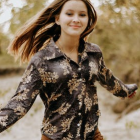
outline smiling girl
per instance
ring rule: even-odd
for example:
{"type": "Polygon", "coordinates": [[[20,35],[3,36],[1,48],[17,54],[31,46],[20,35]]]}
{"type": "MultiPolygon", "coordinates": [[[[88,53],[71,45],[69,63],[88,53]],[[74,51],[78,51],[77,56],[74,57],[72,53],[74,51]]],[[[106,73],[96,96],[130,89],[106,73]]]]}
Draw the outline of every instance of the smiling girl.
{"type": "Polygon", "coordinates": [[[31,107],[38,95],[40,95],[45,107],[44,117],[41,130],[42,134],[42,140],[104,140],[98,129],[98,121],[100,114],[98,104],[98,100],[95,83],[97,81],[114,95],[123,98],[132,97],[135,93],[137,86],[136,84],[127,85],[123,83],[113,75],[109,69],[105,65],[101,51],[98,45],[89,42],[85,42],[85,38],[92,32],[96,24],[97,18],[96,12],[90,1],[91,0],[55,0],[46,8],[31,22],[27,23],[17,35],[10,45],[9,48],[9,52],[13,54],[17,57],[20,57],[22,61],[30,61],[15,94],[6,106],[1,109],[0,114],[0,133],[12,125],[25,115],[31,107]]]}

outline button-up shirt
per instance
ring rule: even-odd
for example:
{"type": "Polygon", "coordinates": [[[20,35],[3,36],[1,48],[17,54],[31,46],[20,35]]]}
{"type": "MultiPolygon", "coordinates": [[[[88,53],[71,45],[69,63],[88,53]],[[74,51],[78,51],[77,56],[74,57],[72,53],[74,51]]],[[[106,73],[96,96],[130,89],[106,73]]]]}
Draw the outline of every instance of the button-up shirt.
{"type": "Polygon", "coordinates": [[[129,90],[120,80],[115,77],[112,73],[105,65],[103,58],[102,53],[99,47],[95,44],[81,41],[78,51],[78,63],[74,62],[69,58],[59,49],[55,43],[54,39],[51,39],[47,46],[35,54],[32,58],[25,72],[14,96],[10,100],[7,105],[0,110],[0,132],[4,131],[7,128],[12,125],[26,114],[31,107],[35,100],[39,94],[44,104],[45,108],[44,118],[42,123],[41,132],[49,138],[55,140],[89,140],[93,138],[96,129],[98,124],[98,120],[100,113],[98,106],[98,99],[97,94],[96,87],[94,83],[97,81],[114,95],[120,97],[124,98],[131,94],[129,90]]]}

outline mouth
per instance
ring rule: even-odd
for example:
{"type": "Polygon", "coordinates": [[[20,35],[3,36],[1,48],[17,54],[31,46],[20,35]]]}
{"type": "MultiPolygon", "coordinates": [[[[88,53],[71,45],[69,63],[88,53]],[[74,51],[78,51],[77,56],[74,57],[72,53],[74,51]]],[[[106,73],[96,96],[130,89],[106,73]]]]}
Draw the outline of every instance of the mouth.
{"type": "Polygon", "coordinates": [[[80,28],[82,26],[74,25],[69,25],[73,28],[80,28]]]}

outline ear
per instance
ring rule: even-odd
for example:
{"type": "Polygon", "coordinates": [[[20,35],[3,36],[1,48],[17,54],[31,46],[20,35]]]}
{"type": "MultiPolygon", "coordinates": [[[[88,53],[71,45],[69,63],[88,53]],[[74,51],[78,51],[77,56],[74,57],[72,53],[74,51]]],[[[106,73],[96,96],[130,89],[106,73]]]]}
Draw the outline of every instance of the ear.
{"type": "Polygon", "coordinates": [[[58,25],[60,25],[59,20],[59,15],[56,15],[55,18],[55,23],[58,25]]]}

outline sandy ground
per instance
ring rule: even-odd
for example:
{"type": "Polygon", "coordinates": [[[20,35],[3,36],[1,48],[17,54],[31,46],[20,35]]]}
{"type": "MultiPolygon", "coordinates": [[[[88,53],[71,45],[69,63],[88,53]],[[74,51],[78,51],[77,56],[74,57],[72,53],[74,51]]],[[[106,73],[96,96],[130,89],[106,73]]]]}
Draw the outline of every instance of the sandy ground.
{"type": "MultiPolygon", "coordinates": [[[[112,110],[112,106],[117,100],[121,100],[113,96],[108,92],[104,89],[98,85],[98,89],[99,103],[101,112],[101,116],[99,122],[99,128],[103,135],[105,140],[140,140],[140,109],[137,110],[129,114],[121,119],[117,121],[116,120],[118,117],[118,115],[113,113],[112,110]]],[[[5,131],[0,134],[0,140],[40,140],[41,135],[40,131],[41,123],[42,121],[44,108],[42,102],[38,96],[34,104],[28,113],[20,120],[14,125],[5,131]]],[[[0,105],[3,106],[8,102],[11,97],[15,92],[19,82],[22,78],[18,76],[19,77],[10,77],[0,78],[0,105]]]]}

